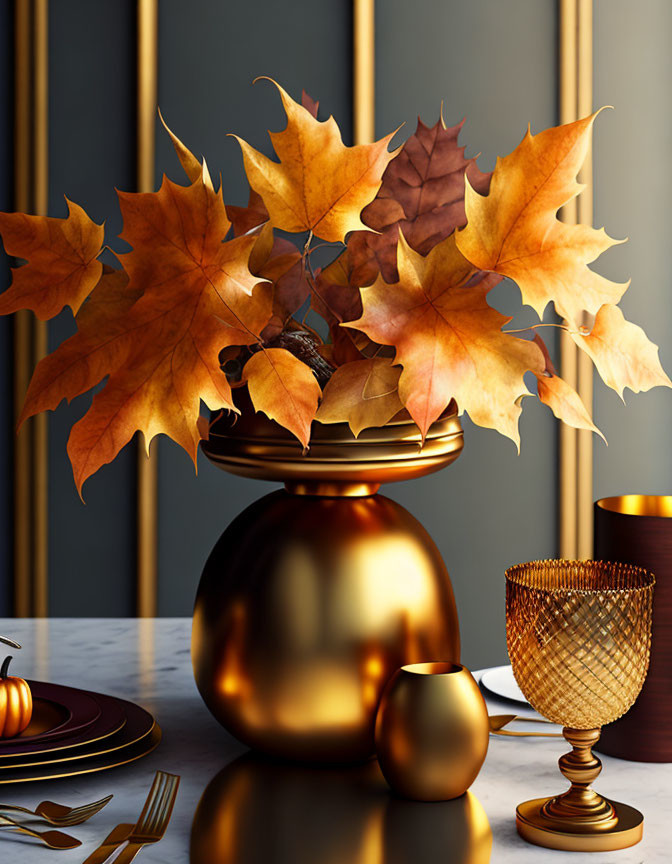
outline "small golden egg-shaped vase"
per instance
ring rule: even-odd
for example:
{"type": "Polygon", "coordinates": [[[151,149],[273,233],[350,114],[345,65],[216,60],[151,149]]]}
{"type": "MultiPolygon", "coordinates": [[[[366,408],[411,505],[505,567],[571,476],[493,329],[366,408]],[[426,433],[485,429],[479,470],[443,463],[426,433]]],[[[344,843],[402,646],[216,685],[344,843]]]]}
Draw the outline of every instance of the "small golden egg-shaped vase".
{"type": "Polygon", "coordinates": [[[453,799],[465,793],[477,777],[486,756],[489,738],[489,725],[486,704],[472,675],[463,665],[447,662],[429,662],[403,666],[393,675],[382,696],[377,716],[375,738],[378,758],[383,774],[393,790],[404,797],[424,801],[436,801],[453,799]]]}

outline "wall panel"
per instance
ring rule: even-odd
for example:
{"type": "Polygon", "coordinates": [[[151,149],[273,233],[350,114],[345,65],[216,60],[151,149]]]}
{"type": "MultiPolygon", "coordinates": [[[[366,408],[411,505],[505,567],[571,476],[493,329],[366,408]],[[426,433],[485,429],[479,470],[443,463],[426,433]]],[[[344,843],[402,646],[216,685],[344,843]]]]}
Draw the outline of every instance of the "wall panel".
{"type": "MultiPolygon", "coordinates": [[[[63,216],[66,212],[63,194],[81,204],[96,222],[106,221],[106,240],[119,252],[128,247],[116,238],[122,227],[114,188],[135,189],[135,3],[131,0],[106,0],[92,4],[86,0],[51,3],[50,17],[50,215],[63,216]]],[[[69,406],[63,405],[50,417],[49,454],[50,525],[49,530],[50,608],[51,615],[134,615],[135,541],[135,451],[128,446],[112,465],[104,467],[84,486],[85,505],[79,500],[65,448],[71,425],[85,412],[91,397],[83,395],[69,406]]],[[[68,311],[50,324],[50,345],[52,349],[75,329],[68,311]]]]}
{"type": "MultiPolygon", "coordinates": [[[[668,374],[672,374],[672,272],[669,255],[671,223],[669,202],[672,198],[672,116],[669,93],[672,71],[670,36],[672,32],[672,5],[666,0],[643,0],[635,4],[622,0],[595,4],[595,105],[612,104],[615,110],[602,113],[596,125],[594,154],[595,226],[605,225],[610,236],[630,238],[628,243],[610,250],[599,270],[620,283],[631,277],[633,285],[621,303],[626,318],[643,326],[651,340],[661,346],[660,358],[668,374]]],[[[669,442],[672,423],[672,393],[663,387],[635,396],[626,390],[626,407],[616,395],[597,380],[595,390],[595,419],[609,441],[609,447],[595,442],[595,498],[632,492],[672,493],[672,449],[669,442]]]]}

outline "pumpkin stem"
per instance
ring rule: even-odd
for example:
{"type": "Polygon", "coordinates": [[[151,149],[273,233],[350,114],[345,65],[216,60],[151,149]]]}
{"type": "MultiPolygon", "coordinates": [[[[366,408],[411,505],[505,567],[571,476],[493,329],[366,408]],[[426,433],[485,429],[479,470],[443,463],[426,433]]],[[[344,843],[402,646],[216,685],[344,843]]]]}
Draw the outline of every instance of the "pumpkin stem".
{"type": "Polygon", "coordinates": [[[3,662],[0,671],[0,679],[5,680],[8,676],[8,671],[9,665],[12,659],[12,656],[7,656],[3,662]]]}

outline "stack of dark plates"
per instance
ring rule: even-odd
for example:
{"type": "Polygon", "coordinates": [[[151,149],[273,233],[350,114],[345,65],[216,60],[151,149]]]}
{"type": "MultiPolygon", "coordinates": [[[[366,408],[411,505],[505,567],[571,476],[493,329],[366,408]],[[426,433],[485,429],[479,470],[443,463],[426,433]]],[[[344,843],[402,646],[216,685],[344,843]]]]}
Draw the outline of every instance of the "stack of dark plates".
{"type": "Polygon", "coordinates": [[[0,739],[0,784],[14,783],[53,779],[100,771],[134,761],[151,752],[160,742],[161,730],[151,714],[133,703],[105,695],[54,684],[29,681],[33,699],[33,716],[30,724],[22,734],[10,739],[0,739]]]}

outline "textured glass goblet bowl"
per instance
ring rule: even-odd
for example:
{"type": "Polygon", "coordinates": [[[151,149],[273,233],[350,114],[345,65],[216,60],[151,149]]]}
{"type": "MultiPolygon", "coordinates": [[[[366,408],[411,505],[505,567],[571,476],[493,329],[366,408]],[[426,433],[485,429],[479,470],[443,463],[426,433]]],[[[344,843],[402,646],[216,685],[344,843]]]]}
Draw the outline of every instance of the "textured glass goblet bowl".
{"type": "Polygon", "coordinates": [[[536,710],[553,722],[578,729],[592,729],[614,721],[631,707],[642,687],[648,667],[650,649],[651,611],[654,577],[644,569],[625,564],[590,561],[547,560],[518,565],[507,571],[507,645],[514,675],[525,697],[536,710]]]}

